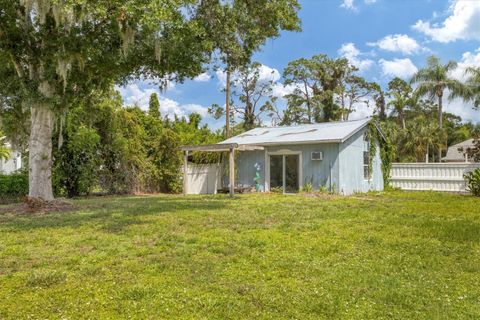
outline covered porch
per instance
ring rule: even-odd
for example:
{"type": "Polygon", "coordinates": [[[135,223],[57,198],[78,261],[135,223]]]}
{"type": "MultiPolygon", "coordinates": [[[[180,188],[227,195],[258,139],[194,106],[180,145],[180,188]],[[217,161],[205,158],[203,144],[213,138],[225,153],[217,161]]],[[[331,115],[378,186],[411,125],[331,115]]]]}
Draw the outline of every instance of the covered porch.
{"type": "Polygon", "coordinates": [[[217,143],[219,144],[199,145],[182,146],[181,149],[184,153],[183,174],[183,191],[185,195],[188,188],[188,181],[187,177],[188,169],[188,157],[191,152],[228,152],[229,156],[228,166],[229,170],[229,193],[232,198],[235,193],[235,151],[253,151],[264,150],[264,146],[252,145],[240,145],[236,143],[217,143]]]}

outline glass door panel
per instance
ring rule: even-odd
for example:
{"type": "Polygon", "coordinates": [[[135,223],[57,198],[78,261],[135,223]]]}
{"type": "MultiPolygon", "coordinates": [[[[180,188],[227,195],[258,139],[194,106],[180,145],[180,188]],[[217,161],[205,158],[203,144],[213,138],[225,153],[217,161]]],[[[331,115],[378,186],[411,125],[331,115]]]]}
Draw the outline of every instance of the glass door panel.
{"type": "Polygon", "coordinates": [[[283,191],[283,156],[281,155],[271,155],[270,158],[270,189],[277,188],[281,188],[283,191]]]}
{"type": "Polygon", "coordinates": [[[299,191],[299,155],[285,155],[285,193],[294,193],[299,191]]]}

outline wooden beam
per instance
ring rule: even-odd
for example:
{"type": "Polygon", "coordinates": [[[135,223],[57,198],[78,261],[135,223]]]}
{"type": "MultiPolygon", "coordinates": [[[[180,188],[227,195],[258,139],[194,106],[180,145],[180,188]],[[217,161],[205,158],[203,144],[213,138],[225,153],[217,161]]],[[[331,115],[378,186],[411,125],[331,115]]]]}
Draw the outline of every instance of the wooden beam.
{"type": "Polygon", "coordinates": [[[248,145],[239,145],[235,143],[230,143],[232,144],[213,144],[205,145],[185,146],[181,147],[182,152],[183,151],[194,151],[215,152],[219,152],[228,151],[233,148],[238,150],[243,151],[264,150],[264,146],[248,145]]]}
{"type": "Polygon", "coordinates": [[[234,148],[230,148],[229,153],[229,172],[230,192],[230,196],[232,197],[234,196],[235,178],[235,172],[234,153],[234,148]]]}
{"type": "Polygon", "coordinates": [[[237,149],[240,151],[249,151],[260,150],[264,150],[264,148],[263,146],[249,145],[239,145],[237,149]]]}
{"type": "Polygon", "coordinates": [[[183,151],[198,151],[217,152],[228,151],[233,148],[234,149],[238,148],[238,144],[234,143],[230,144],[213,144],[205,145],[187,146],[181,147],[182,152],[183,151]]]}
{"type": "Polygon", "coordinates": [[[186,150],[184,154],[184,158],[183,177],[183,194],[186,195],[187,195],[188,181],[188,156],[189,152],[187,151],[186,150]]]}

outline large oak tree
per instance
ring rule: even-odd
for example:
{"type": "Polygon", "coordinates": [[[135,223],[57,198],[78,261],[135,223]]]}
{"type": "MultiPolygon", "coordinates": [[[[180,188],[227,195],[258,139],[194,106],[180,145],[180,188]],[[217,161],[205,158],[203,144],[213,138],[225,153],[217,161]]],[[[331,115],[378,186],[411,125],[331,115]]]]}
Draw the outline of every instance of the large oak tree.
{"type": "MultiPolygon", "coordinates": [[[[198,75],[210,58],[210,53],[224,43],[218,39],[224,36],[226,30],[221,22],[224,17],[220,14],[226,7],[240,16],[249,16],[252,25],[262,24],[263,29],[269,30],[261,38],[276,34],[279,28],[286,23],[283,13],[295,14],[295,7],[290,6],[293,0],[257,1],[237,0],[233,1],[207,0],[0,0],[0,94],[5,108],[29,110],[30,119],[29,158],[29,196],[49,201],[53,199],[51,178],[52,158],[52,135],[55,126],[61,124],[69,105],[77,99],[83,99],[95,90],[107,89],[114,83],[122,83],[141,77],[155,78],[161,82],[174,76],[177,80],[198,75]]],[[[248,32],[248,24],[246,24],[243,31],[248,32]]]]}

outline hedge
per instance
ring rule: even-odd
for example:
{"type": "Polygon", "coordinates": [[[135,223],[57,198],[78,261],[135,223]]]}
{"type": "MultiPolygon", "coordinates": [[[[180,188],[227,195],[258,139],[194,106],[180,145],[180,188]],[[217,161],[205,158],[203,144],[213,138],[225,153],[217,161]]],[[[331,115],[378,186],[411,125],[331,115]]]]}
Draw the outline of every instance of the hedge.
{"type": "Polygon", "coordinates": [[[28,193],[28,175],[25,173],[15,173],[7,175],[0,175],[0,202],[5,202],[13,200],[17,200],[27,195],[28,193]]]}

